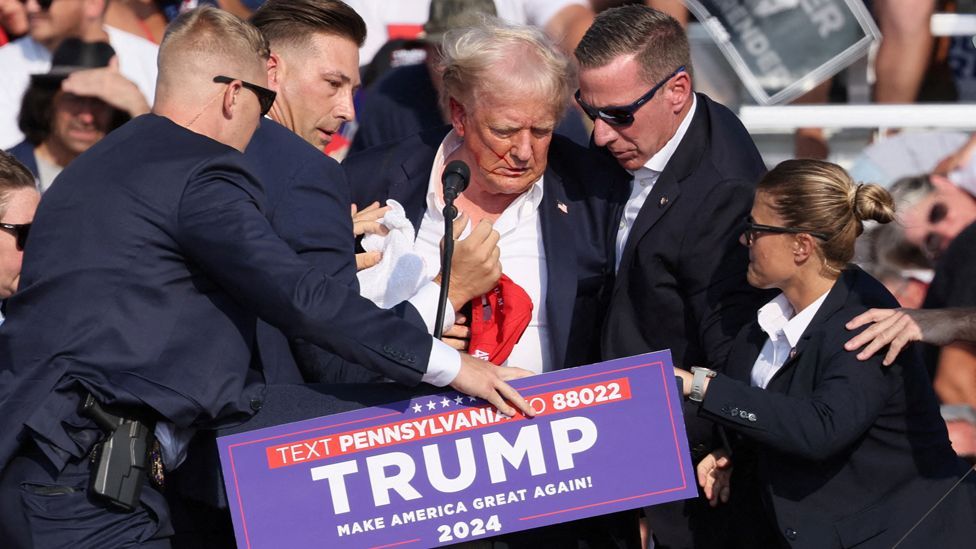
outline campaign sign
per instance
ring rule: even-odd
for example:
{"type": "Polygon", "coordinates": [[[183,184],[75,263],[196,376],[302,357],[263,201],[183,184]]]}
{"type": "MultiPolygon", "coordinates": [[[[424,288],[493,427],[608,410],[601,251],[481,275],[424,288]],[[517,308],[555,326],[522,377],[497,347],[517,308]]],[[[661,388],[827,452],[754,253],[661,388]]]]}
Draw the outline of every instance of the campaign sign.
{"type": "Polygon", "coordinates": [[[512,383],[538,412],[534,418],[504,416],[486,402],[454,391],[221,437],[218,444],[238,545],[242,548],[310,547],[434,547],[695,496],[697,491],[669,352],[664,351],[530,377],[512,383]]]}
{"type": "Polygon", "coordinates": [[[761,104],[779,104],[792,100],[865,55],[872,43],[880,38],[880,34],[862,0],[684,0],[686,4],[714,39],[753,97],[761,104]]]}

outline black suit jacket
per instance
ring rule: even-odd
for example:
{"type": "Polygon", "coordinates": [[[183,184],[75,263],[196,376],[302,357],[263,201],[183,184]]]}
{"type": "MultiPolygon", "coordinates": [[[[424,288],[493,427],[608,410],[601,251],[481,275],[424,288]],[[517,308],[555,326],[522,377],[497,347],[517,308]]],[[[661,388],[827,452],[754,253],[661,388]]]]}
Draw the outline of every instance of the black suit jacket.
{"type": "MultiPolygon", "coordinates": [[[[604,158],[590,152],[562,136],[554,135],[548,152],[548,162],[543,181],[543,200],[539,207],[543,245],[546,255],[547,290],[545,303],[550,333],[552,361],[555,369],[598,361],[598,323],[604,312],[606,296],[612,283],[612,246],[609,228],[611,215],[615,209],[611,201],[618,197],[625,182],[624,175],[604,158]]],[[[361,206],[393,199],[401,203],[413,225],[418,231],[427,207],[426,197],[435,155],[449,128],[445,127],[417,134],[399,143],[381,146],[347,158],[343,163],[350,184],[353,201],[361,206]]]]}
{"type": "MultiPolygon", "coordinates": [[[[670,348],[675,366],[686,370],[695,365],[722,369],[730,344],[741,326],[753,319],[757,309],[768,297],[748,285],[745,275],[748,262],[748,251],[738,243],[742,220],[750,211],[756,185],[766,169],[750,135],[730,110],[698,93],[695,113],[685,134],[639,212],[623,250],[602,335],[602,353],[604,360],[670,348]]],[[[720,520],[701,499],[655,506],[645,511],[659,543],[668,548],[719,547],[723,540],[720,520]]],[[[699,461],[713,444],[714,424],[696,417],[693,410],[686,407],[684,416],[693,462],[699,461]]]]}
{"type": "Polygon", "coordinates": [[[79,384],[94,393],[103,403],[138,407],[180,426],[206,426],[253,413],[261,398],[260,376],[249,370],[254,350],[257,314],[291,337],[305,338],[406,384],[417,385],[425,371],[433,341],[425,332],[377,307],[300,258],[274,232],[266,216],[266,200],[260,184],[247,172],[241,153],[155,115],[144,115],[112,133],[67,167],[38,210],[25,256],[19,292],[7,302],[8,318],[0,329],[0,467],[5,464],[29,428],[68,455],[81,456],[89,449],[76,437],[77,425],[92,425],[78,418],[70,395],[79,384]]]}
{"type": "MultiPolygon", "coordinates": [[[[768,295],[749,286],[745,277],[749,253],[738,241],[743,219],[750,211],[756,185],[766,169],[749,134],[731,111],[698,93],[696,111],[687,131],[638,214],[623,251],[602,336],[602,356],[604,360],[670,348],[675,366],[688,370],[694,365],[722,369],[731,343],[740,328],[754,318],[755,312],[768,295]]],[[[695,461],[703,457],[713,426],[686,413],[686,426],[695,461]]]]}
{"type": "MultiPolygon", "coordinates": [[[[754,446],[755,463],[734,462],[756,478],[761,499],[774,517],[781,543],[786,546],[823,549],[847,547],[890,549],[959,478],[964,467],[952,452],[934,393],[916,353],[905,350],[891,367],[882,367],[880,354],[864,363],[842,347],[853,334],[844,327],[850,319],[872,307],[893,308],[898,304],[881,284],[854,266],[842,273],[790,356],[765,389],[750,386],[750,372],[767,338],[755,321],[743,329],[735,343],[724,374],[712,379],[700,410],[701,415],[737,431],[754,446]]],[[[962,485],[907,539],[904,547],[962,547],[971,545],[976,527],[972,483],[962,485]]],[[[757,516],[742,514],[740,521],[757,521],[757,516]]]]}
{"type": "Polygon", "coordinates": [[[755,187],[766,168],[748,133],[732,112],[699,93],[696,112],[686,133],[639,212],[622,254],[609,313],[603,333],[603,357],[614,358],[670,348],[675,365],[687,369],[696,365],[719,367],[724,363],[729,345],[741,326],[753,316],[762,296],[746,284],[747,251],[738,241],[742,221],[751,208],[755,187]]]}

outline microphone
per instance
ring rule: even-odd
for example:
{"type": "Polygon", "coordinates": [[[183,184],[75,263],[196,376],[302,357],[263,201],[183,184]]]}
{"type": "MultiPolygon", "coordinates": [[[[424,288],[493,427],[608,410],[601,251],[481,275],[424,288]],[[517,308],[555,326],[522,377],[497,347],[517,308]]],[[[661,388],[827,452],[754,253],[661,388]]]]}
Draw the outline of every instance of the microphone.
{"type": "Polygon", "coordinates": [[[445,201],[452,201],[458,197],[468,186],[470,175],[470,170],[466,163],[460,160],[454,160],[447,165],[443,173],[442,178],[443,192],[445,201]]]}
{"type": "Polygon", "coordinates": [[[443,321],[448,300],[451,266],[454,248],[453,229],[453,221],[457,213],[453,204],[455,199],[461,194],[468,185],[470,176],[469,167],[462,160],[455,160],[448,163],[442,175],[443,192],[445,204],[443,211],[445,236],[441,259],[441,284],[434,328],[434,337],[439,339],[443,332],[443,321]]]}

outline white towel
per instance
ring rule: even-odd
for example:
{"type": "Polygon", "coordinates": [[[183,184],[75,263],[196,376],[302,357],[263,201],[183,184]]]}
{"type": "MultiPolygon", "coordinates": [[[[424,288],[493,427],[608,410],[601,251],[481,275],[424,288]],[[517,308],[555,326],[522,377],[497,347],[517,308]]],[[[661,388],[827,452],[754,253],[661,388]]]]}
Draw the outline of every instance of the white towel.
{"type": "Polygon", "coordinates": [[[412,297],[426,281],[424,277],[425,263],[422,257],[413,252],[416,233],[401,204],[394,200],[388,200],[386,205],[391,208],[379,222],[390,231],[387,235],[367,234],[362,241],[363,248],[369,252],[382,251],[382,258],[378,264],[357,273],[361,295],[369,299],[382,308],[390,308],[412,297]]]}

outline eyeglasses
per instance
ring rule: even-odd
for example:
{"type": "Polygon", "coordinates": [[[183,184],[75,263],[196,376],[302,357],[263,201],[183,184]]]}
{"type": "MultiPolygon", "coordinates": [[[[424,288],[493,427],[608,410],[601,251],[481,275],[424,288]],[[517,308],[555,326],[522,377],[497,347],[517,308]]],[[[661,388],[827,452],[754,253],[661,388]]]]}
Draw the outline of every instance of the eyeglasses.
{"type": "Polygon", "coordinates": [[[756,239],[760,233],[791,234],[806,234],[825,241],[829,240],[829,236],[823,233],[802,228],[782,227],[759,224],[755,223],[752,217],[750,216],[744,219],[744,226],[742,234],[745,240],[746,246],[752,246],[756,239]]]}
{"type": "Polygon", "coordinates": [[[276,97],[276,92],[261,86],[239,79],[219,75],[213,78],[213,83],[230,84],[235,81],[240,81],[242,86],[250,90],[255,93],[259,102],[261,110],[261,116],[267,115],[274,102],[276,97]]]}
{"type": "Polygon", "coordinates": [[[15,236],[17,249],[22,251],[26,243],[27,237],[32,224],[31,223],[21,224],[16,224],[0,223],[0,229],[7,231],[15,236]]]}
{"type": "Polygon", "coordinates": [[[628,106],[612,106],[600,108],[593,107],[585,103],[581,97],[581,90],[576,90],[575,97],[577,102],[590,119],[595,121],[597,117],[609,125],[619,127],[631,125],[634,121],[634,113],[654,96],[658,90],[672,78],[685,70],[685,66],[681,66],[659,82],[646,93],[628,106]]]}
{"type": "MultiPolygon", "coordinates": [[[[46,11],[50,8],[54,1],[55,0],[35,0],[41,10],[46,11]]],[[[21,3],[26,5],[29,0],[20,0],[21,3]]]]}

